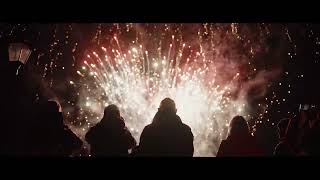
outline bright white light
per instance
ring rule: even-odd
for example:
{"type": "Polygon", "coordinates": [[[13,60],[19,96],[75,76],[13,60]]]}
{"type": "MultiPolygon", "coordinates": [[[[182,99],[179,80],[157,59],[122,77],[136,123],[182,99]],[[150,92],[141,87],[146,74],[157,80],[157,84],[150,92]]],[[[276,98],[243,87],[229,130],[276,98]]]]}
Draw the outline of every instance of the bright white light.
{"type": "MultiPolygon", "coordinates": [[[[142,57],[137,58],[133,62],[130,56],[119,56],[114,59],[116,63],[104,63],[102,68],[97,68],[101,66],[90,66],[95,67],[95,73],[91,72],[89,74],[97,77],[87,81],[93,85],[83,89],[80,98],[90,96],[90,100],[96,102],[101,101],[101,94],[106,94],[107,98],[105,103],[100,105],[95,103],[90,103],[86,100],[80,101],[86,104],[79,104],[87,111],[96,114],[100,119],[103,114],[103,108],[109,104],[114,104],[118,105],[125,120],[128,127],[135,130],[132,133],[137,141],[139,141],[140,135],[144,127],[151,122],[162,99],[169,97],[175,100],[178,114],[184,123],[190,126],[194,135],[195,156],[214,156],[217,151],[221,141],[226,137],[227,130],[225,125],[229,123],[233,116],[246,113],[241,107],[247,102],[243,99],[232,100],[224,95],[233,87],[231,81],[226,83],[222,88],[218,85],[214,85],[214,71],[208,66],[198,66],[190,61],[186,69],[178,68],[177,70],[175,66],[159,66],[158,62],[164,65],[168,63],[168,60],[160,60],[154,57],[149,58],[157,61],[147,70],[148,63],[144,62],[142,57]],[[122,62],[120,66],[118,62],[122,62]]],[[[132,52],[137,53],[137,48],[131,48],[132,52]]],[[[92,122],[97,122],[96,118],[89,121],[92,122]]],[[[235,75],[239,76],[236,71],[235,75]]]]}

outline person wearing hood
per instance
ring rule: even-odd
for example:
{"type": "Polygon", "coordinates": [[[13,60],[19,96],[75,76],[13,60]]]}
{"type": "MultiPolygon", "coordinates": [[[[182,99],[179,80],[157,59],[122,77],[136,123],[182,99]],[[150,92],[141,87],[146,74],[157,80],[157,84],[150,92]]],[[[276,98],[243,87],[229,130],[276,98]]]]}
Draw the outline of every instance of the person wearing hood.
{"type": "Polygon", "coordinates": [[[39,157],[43,156],[46,157],[67,157],[71,156],[74,151],[78,151],[82,147],[83,143],[79,137],[75,134],[73,132],[64,122],[62,111],[60,104],[57,101],[51,100],[41,102],[36,106],[37,110],[35,117],[30,120],[28,126],[24,127],[28,132],[26,136],[28,140],[25,147],[27,155],[39,157]]]}
{"type": "Polygon", "coordinates": [[[140,137],[140,141],[137,153],[138,156],[177,156],[192,157],[194,152],[193,141],[194,137],[190,127],[182,122],[179,116],[176,114],[177,110],[175,104],[173,100],[169,98],[166,98],[162,100],[159,108],[153,119],[152,123],[148,125],[144,128],[142,133],[140,137]]]}
{"type": "Polygon", "coordinates": [[[101,157],[112,156],[129,156],[128,150],[132,149],[136,145],[136,141],[127,128],[125,124],[124,120],[120,115],[120,111],[116,105],[112,104],[105,108],[104,113],[102,120],[88,131],[85,137],[86,141],[90,144],[90,150],[91,156],[97,156],[101,157]]]}

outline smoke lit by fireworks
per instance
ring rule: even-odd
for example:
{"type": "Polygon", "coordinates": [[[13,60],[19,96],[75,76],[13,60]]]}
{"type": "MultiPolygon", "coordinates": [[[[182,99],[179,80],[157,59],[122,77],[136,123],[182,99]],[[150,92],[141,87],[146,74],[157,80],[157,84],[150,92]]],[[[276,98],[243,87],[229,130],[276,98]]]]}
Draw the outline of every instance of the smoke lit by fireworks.
{"type": "MultiPolygon", "coordinates": [[[[162,99],[168,97],[175,100],[179,115],[185,123],[190,126],[194,135],[195,156],[215,156],[220,143],[227,135],[229,121],[236,115],[243,115],[247,118],[251,118],[248,112],[250,108],[247,99],[247,92],[254,86],[265,86],[270,80],[268,72],[252,74],[251,79],[246,79],[251,71],[248,66],[257,53],[265,53],[263,39],[266,34],[261,34],[260,42],[256,42],[251,45],[247,45],[250,41],[242,43],[243,39],[238,33],[237,24],[231,24],[231,30],[227,25],[213,26],[206,25],[198,29],[195,34],[190,33],[184,34],[181,25],[173,31],[167,31],[168,36],[162,38],[160,34],[166,32],[158,31],[163,25],[154,26],[154,32],[147,34],[147,38],[130,41],[125,35],[114,34],[107,44],[108,48],[101,45],[94,49],[89,50],[76,73],[81,77],[78,84],[80,83],[78,105],[84,114],[88,125],[82,129],[83,135],[90,126],[98,122],[101,118],[104,107],[112,103],[118,105],[129,129],[138,141],[144,126],[150,123],[162,99]]],[[[259,97],[265,94],[259,90],[259,97]]],[[[69,84],[75,84],[71,80],[69,84]]],[[[264,109],[264,105],[258,110],[264,109]]],[[[253,72],[257,70],[255,66],[253,72]]]]}

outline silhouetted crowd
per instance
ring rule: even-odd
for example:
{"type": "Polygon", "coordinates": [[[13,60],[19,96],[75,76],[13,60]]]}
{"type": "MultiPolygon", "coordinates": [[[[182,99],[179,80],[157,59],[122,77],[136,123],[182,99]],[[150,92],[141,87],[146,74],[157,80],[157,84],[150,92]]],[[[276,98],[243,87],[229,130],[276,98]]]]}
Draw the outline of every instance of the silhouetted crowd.
{"type": "Polygon", "coordinates": [[[136,146],[136,142],[126,127],[123,119],[120,115],[118,107],[114,105],[110,105],[105,108],[104,116],[98,124],[90,129],[86,135],[86,140],[90,145],[92,156],[187,156],[193,156],[194,149],[193,146],[193,135],[189,126],[184,124],[176,113],[175,105],[174,101],[166,97],[161,103],[159,109],[154,118],[151,124],[147,125],[144,129],[140,137],[140,142],[138,146],[136,146]],[[127,151],[132,148],[132,153],[129,155],[127,151]]]}
{"type": "MultiPolygon", "coordinates": [[[[1,124],[0,136],[2,140],[0,144],[0,155],[5,156],[71,156],[81,150],[83,146],[83,142],[74,134],[64,122],[63,116],[60,105],[56,101],[50,100],[36,93],[41,89],[36,83],[30,83],[34,80],[30,75],[26,66],[18,61],[12,62],[1,60],[0,69],[0,81],[2,84],[0,90],[1,99],[0,104],[1,124]]],[[[144,156],[175,156],[192,157],[194,152],[194,137],[190,127],[184,123],[178,115],[175,103],[171,98],[165,98],[161,102],[157,112],[150,124],[143,129],[138,145],[126,126],[125,122],[118,107],[114,104],[107,106],[104,110],[104,115],[100,122],[90,128],[85,137],[85,139],[90,146],[90,155],[107,157],[110,156],[133,156],[137,157],[144,156]]],[[[320,134],[320,114],[318,109],[311,105],[301,107],[299,116],[293,118],[281,120],[278,125],[279,138],[279,142],[274,151],[274,156],[318,156],[320,152],[319,146],[320,134]]],[[[257,143],[255,137],[251,135],[250,129],[246,120],[241,116],[236,116],[231,120],[229,134],[227,138],[221,142],[217,155],[218,157],[235,156],[264,156],[263,152],[257,143]]]]}

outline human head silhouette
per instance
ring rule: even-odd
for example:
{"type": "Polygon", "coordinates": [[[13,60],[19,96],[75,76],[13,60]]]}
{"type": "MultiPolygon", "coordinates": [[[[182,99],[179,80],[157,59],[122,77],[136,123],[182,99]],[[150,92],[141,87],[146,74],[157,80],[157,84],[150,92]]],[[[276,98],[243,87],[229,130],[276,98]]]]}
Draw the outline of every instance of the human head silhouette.
{"type": "Polygon", "coordinates": [[[246,120],[241,116],[236,116],[231,120],[230,125],[230,131],[229,135],[231,136],[242,135],[248,135],[250,133],[249,130],[249,126],[246,120]]]}
{"type": "Polygon", "coordinates": [[[177,111],[175,103],[172,99],[168,98],[166,98],[162,100],[160,104],[159,111],[163,112],[164,111],[176,113],[177,111]]]}
{"type": "Polygon", "coordinates": [[[112,105],[108,105],[104,110],[104,119],[108,118],[106,119],[120,118],[120,111],[118,107],[114,104],[110,104],[112,105]]]}
{"type": "Polygon", "coordinates": [[[51,106],[57,106],[58,107],[58,111],[61,112],[62,112],[62,108],[61,105],[57,99],[53,98],[54,99],[49,99],[48,102],[51,102],[49,103],[53,105],[51,106]]]}
{"type": "Polygon", "coordinates": [[[48,101],[43,102],[41,111],[47,113],[55,113],[59,112],[59,104],[55,101],[48,100],[48,101]]]}

